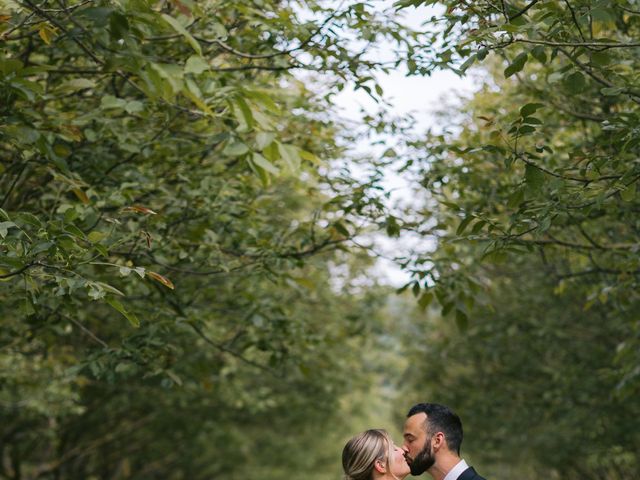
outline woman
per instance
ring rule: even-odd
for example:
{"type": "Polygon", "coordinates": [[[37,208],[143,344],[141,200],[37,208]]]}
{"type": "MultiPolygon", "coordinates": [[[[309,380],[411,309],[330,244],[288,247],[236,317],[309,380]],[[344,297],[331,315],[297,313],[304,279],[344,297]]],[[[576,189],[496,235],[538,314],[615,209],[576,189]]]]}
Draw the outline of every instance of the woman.
{"type": "Polygon", "coordinates": [[[411,472],[405,460],[403,450],[394,444],[385,430],[370,429],[354,437],[345,445],[342,455],[342,462],[346,480],[402,480],[411,472]]]}

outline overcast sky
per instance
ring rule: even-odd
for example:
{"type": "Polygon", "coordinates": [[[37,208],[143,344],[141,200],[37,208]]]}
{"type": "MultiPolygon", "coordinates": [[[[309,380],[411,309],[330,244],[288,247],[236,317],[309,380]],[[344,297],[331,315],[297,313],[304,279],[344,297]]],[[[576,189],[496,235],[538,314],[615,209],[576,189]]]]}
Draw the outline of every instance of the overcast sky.
{"type": "MultiPolygon", "coordinates": [[[[420,133],[435,125],[433,112],[443,105],[443,98],[451,98],[470,93],[474,86],[469,78],[462,79],[451,72],[434,72],[430,77],[407,76],[407,69],[401,68],[388,74],[378,74],[377,79],[384,92],[386,98],[392,105],[392,113],[401,117],[411,112],[416,120],[415,130],[420,133]]],[[[377,106],[369,96],[361,90],[346,89],[335,99],[345,117],[355,120],[361,118],[361,108],[371,112],[377,111],[377,106]]],[[[394,286],[401,286],[408,282],[409,276],[392,262],[381,259],[374,269],[375,273],[394,286]]],[[[436,12],[431,8],[410,8],[403,11],[405,23],[415,29],[422,29],[421,24],[436,12]]],[[[411,195],[404,180],[389,171],[384,186],[393,190],[395,199],[407,200],[411,195]]],[[[378,250],[390,258],[402,251],[400,245],[411,243],[410,239],[393,240],[381,237],[376,240],[378,250]]],[[[380,54],[387,58],[392,54],[393,48],[382,45],[380,54]]],[[[382,9],[392,6],[393,2],[385,0],[377,3],[382,9]]],[[[372,147],[363,144],[358,146],[358,150],[365,152],[372,147]]]]}

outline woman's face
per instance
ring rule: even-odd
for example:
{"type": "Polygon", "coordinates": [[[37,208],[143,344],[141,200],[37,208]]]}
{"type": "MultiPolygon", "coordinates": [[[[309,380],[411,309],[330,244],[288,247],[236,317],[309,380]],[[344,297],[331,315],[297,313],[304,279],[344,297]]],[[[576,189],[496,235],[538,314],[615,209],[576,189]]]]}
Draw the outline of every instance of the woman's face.
{"type": "Polygon", "coordinates": [[[390,472],[393,476],[397,478],[402,479],[407,476],[410,472],[410,468],[405,459],[403,449],[396,445],[392,443],[391,446],[391,456],[389,460],[389,468],[390,472]]]}

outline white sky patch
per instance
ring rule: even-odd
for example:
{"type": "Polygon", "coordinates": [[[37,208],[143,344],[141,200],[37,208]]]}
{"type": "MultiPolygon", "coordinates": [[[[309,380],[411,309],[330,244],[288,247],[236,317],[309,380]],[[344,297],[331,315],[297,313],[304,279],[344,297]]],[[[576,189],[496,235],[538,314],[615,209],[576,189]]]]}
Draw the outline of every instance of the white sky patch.
{"type": "MultiPolygon", "coordinates": [[[[435,71],[429,77],[415,76],[407,76],[407,69],[403,67],[387,74],[377,73],[375,77],[382,88],[386,99],[391,105],[389,114],[398,117],[411,115],[415,120],[413,129],[417,134],[429,130],[440,131],[444,126],[438,125],[435,113],[445,105],[458,104],[455,100],[470,96],[474,89],[474,84],[471,78],[462,78],[449,71],[435,71]]],[[[404,285],[410,280],[409,274],[399,268],[392,258],[405,255],[415,248],[423,252],[431,246],[424,246],[425,238],[403,234],[397,239],[380,234],[374,236],[375,251],[381,255],[371,273],[385,283],[397,287],[404,285]]],[[[362,90],[354,90],[353,86],[344,90],[333,98],[341,116],[355,122],[362,122],[362,110],[372,114],[379,110],[379,106],[362,90]]],[[[395,173],[394,169],[389,168],[385,175],[383,186],[392,193],[390,199],[392,205],[414,203],[421,200],[415,198],[413,191],[415,186],[409,184],[407,179],[395,173]]],[[[420,25],[437,13],[432,7],[405,9],[402,13],[405,24],[417,30],[424,28],[420,25]]],[[[362,142],[354,147],[354,151],[360,154],[371,156],[380,156],[389,145],[393,145],[393,138],[389,138],[388,144],[373,145],[362,142]]],[[[392,45],[382,43],[377,50],[376,55],[383,59],[391,59],[394,53],[392,45]]],[[[393,1],[377,2],[381,10],[392,7],[393,1]]]]}

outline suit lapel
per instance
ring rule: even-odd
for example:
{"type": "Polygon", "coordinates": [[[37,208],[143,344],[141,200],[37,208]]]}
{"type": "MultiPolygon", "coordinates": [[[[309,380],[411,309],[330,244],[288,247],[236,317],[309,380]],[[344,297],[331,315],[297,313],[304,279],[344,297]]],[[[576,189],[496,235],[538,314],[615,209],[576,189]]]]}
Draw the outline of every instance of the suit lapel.
{"type": "Polygon", "coordinates": [[[469,468],[463,471],[460,475],[457,480],[470,480],[474,479],[477,475],[477,474],[473,468],[474,467],[469,467],[469,468]]]}

